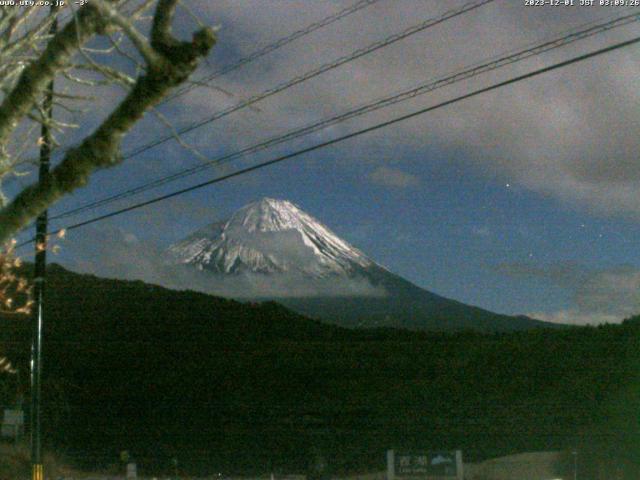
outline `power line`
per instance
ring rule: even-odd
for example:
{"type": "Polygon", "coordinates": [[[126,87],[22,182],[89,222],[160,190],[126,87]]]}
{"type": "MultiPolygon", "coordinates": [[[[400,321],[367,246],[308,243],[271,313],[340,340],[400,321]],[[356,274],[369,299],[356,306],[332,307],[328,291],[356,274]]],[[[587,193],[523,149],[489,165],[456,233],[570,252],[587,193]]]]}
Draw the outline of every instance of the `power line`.
{"type": "MultiPolygon", "coordinates": [[[[202,86],[206,86],[207,82],[233,71],[286,45],[313,32],[361,10],[380,1],[381,0],[361,0],[351,6],[343,9],[318,21],[304,27],[246,56],[241,58],[232,64],[216,71],[204,78],[194,81],[188,81],[192,84],[187,86],[162,100],[159,105],[166,103],[187,93],[193,89],[202,86]]],[[[231,96],[233,95],[221,89],[217,89],[231,96]]],[[[161,143],[173,137],[173,135],[162,142],[161,143]]],[[[131,158],[125,155],[124,159],[131,158]]]]}
{"type": "MultiPolygon", "coordinates": [[[[387,127],[482,94],[577,63],[607,53],[636,44],[640,42],[640,36],[629,40],[625,41],[600,49],[545,67],[533,71],[471,92],[454,98],[378,124],[308,147],[295,151],[238,171],[228,174],[164,195],[74,224],[55,230],[52,234],[58,233],[64,230],[72,230],[137,209],[205,187],[235,177],[300,156],[307,153],[340,143],[346,140],[387,127]]],[[[18,248],[33,242],[33,239],[19,244],[18,248]]]]}
{"type": "Polygon", "coordinates": [[[209,75],[198,80],[197,83],[181,89],[161,102],[163,104],[187,93],[200,84],[209,82],[217,78],[240,68],[245,65],[262,57],[300,38],[310,34],[343,18],[376,3],[381,0],[361,0],[351,6],[341,10],[318,21],[310,24],[296,31],[285,37],[279,39],[248,55],[225,67],[220,68],[209,75]]]}
{"type": "Polygon", "coordinates": [[[476,0],[456,9],[449,10],[440,16],[429,19],[360,49],[286,81],[223,110],[181,129],[174,133],[165,136],[132,150],[124,155],[123,160],[131,158],[173,139],[178,135],[183,135],[210,123],[283,91],[364,56],[406,38],[487,4],[491,3],[496,0],[476,0]]]}
{"type": "Polygon", "coordinates": [[[66,217],[113,202],[199,172],[235,158],[267,148],[305,135],[334,124],[414,97],[469,78],[562,46],[617,27],[636,21],[640,18],[638,14],[632,14],[580,31],[562,37],[487,63],[476,65],[441,79],[379,100],[339,115],[264,141],[260,143],[226,155],[210,161],[202,165],[198,165],[128,190],[57,215],[53,218],[57,219],[66,217]]]}
{"type": "MultiPolygon", "coordinates": [[[[339,58],[296,77],[221,111],[211,116],[166,136],[139,147],[125,154],[123,160],[129,159],[179,136],[183,135],[203,126],[280,92],[359,58],[415,34],[487,4],[496,0],[477,0],[463,5],[456,9],[449,10],[438,17],[431,18],[395,34],[389,36],[384,39],[357,50],[348,55],[339,58]]],[[[61,218],[57,216],[51,218],[61,218]]]]}
{"type": "Polygon", "coordinates": [[[239,157],[265,149],[303,136],[333,125],[415,97],[458,82],[549,51],[612,29],[640,20],[640,13],[634,13],[605,22],[582,30],[574,31],[561,37],[524,49],[503,57],[497,57],[487,62],[473,65],[462,70],[444,77],[392,95],[361,106],[346,112],[266,140],[207,162],[155,180],[93,202],[72,209],[52,217],[52,219],[64,218],[120,200],[194,174],[239,157]]]}
{"type": "MultiPolygon", "coordinates": [[[[161,101],[159,105],[166,103],[187,93],[197,87],[204,86],[207,82],[224,75],[264,56],[296,40],[305,36],[376,3],[381,0],[360,0],[354,4],[324,18],[316,22],[310,24],[257,50],[229,65],[221,68],[215,71],[209,75],[198,80],[190,81],[190,85],[179,90],[161,101]]],[[[72,12],[65,20],[69,19],[73,14],[72,12]]]]}

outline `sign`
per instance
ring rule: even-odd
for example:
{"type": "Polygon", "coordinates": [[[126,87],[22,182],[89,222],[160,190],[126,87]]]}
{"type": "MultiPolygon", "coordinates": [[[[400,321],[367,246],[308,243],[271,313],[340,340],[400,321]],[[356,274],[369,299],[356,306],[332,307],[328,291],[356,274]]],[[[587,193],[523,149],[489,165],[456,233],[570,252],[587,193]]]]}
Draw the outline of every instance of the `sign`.
{"type": "Polygon", "coordinates": [[[13,438],[17,438],[24,433],[24,411],[17,409],[5,409],[1,430],[0,434],[4,437],[13,438]]]}
{"type": "Polygon", "coordinates": [[[129,480],[137,479],[137,467],[136,463],[131,462],[133,463],[128,463],[126,467],[126,479],[129,480]]]}
{"type": "Polygon", "coordinates": [[[399,477],[421,478],[434,479],[463,479],[462,469],[463,470],[461,451],[417,451],[409,452],[403,451],[395,452],[391,450],[387,453],[388,473],[388,480],[393,480],[399,477]]]}

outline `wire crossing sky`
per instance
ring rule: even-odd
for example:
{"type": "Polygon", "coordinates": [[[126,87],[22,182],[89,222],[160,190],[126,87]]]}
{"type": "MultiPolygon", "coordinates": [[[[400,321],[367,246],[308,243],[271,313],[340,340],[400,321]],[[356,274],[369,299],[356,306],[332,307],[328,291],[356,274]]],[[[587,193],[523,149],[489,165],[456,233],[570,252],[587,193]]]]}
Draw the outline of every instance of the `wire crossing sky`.
{"type": "Polygon", "coordinates": [[[185,94],[194,89],[215,79],[238,69],[301,38],[365,8],[376,3],[381,0],[360,0],[351,6],[341,10],[318,21],[310,24],[301,29],[296,31],[265,46],[238,60],[230,65],[223,67],[204,77],[197,80],[187,87],[182,88],[161,103],[166,103],[185,94]]]}
{"type": "Polygon", "coordinates": [[[563,46],[640,20],[640,15],[635,13],[620,17],[577,31],[573,31],[559,38],[553,39],[527,49],[480,64],[470,66],[435,81],[430,81],[417,87],[378,100],[337,116],[289,132],[283,135],[272,138],[242,150],[228,154],[205,163],[144,184],[100,200],[54,215],[51,219],[61,219],[129,197],[203,171],[226,162],[299,137],[347,120],[396,103],[409,100],[434,90],[487,72],[546,52],[563,46]]]}
{"type": "MultiPolygon", "coordinates": [[[[326,142],[302,149],[280,157],[204,182],[192,186],[169,194],[136,204],[81,222],[69,225],[51,232],[54,235],[64,231],[69,231],[116,216],[211,185],[273,165],[341,142],[365,134],[384,128],[453,104],[466,99],[549,72],[604,54],[639,43],[640,36],[632,39],[549,66],[469,93],[424,109],[348,134],[326,142]]],[[[33,239],[18,245],[19,248],[34,241],[33,239]]]]}
{"type": "MultiPolygon", "coordinates": [[[[248,107],[256,103],[339,67],[385,47],[428,29],[487,4],[494,2],[496,0],[479,0],[465,4],[459,8],[449,10],[440,16],[428,19],[365,47],[290,79],[261,93],[252,96],[247,99],[183,128],[177,129],[176,134],[184,135],[233,113],[248,107]]],[[[131,158],[168,141],[176,138],[175,134],[171,134],[134,149],[124,155],[125,160],[131,158]]]]}

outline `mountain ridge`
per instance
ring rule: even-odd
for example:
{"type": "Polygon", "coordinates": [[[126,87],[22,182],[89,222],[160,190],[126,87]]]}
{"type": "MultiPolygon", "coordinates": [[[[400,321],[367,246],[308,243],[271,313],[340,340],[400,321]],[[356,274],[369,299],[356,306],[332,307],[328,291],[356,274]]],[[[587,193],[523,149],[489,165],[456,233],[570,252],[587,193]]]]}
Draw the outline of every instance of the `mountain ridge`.
{"type": "MultiPolygon", "coordinates": [[[[595,443],[592,450],[607,459],[639,449],[627,441],[637,434],[637,422],[630,422],[629,406],[638,403],[638,318],[616,325],[487,335],[474,332],[431,333],[396,330],[390,328],[349,330],[304,318],[277,304],[245,304],[192,291],[176,291],[139,281],[110,279],[76,273],[52,264],[48,270],[43,372],[44,446],[90,467],[114,465],[122,448],[130,451],[146,476],[164,476],[172,458],[178,458],[184,471],[202,477],[218,472],[257,476],[274,467],[282,473],[304,473],[309,447],[320,443],[337,473],[382,469],[387,448],[461,448],[467,458],[485,458],[533,449],[575,448],[576,442],[601,440],[610,448],[613,417],[620,447],[605,450],[595,443]]],[[[1,315],[0,349],[22,373],[29,369],[30,325],[26,317],[1,315]]],[[[13,404],[17,380],[28,385],[28,375],[4,376],[4,405],[13,404]]],[[[22,274],[31,279],[32,265],[24,265],[22,274]]]]}
{"type": "Polygon", "coordinates": [[[248,275],[267,282],[254,282],[256,286],[252,291],[246,285],[242,292],[242,297],[277,301],[302,314],[347,327],[382,326],[420,330],[449,330],[472,329],[484,331],[504,331],[543,327],[557,327],[558,325],[522,316],[502,315],[441,296],[422,288],[395,274],[377,263],[360,250],[340,238],[322,223],[289,201],[264,198],[242,207],[225,220],[209,224],[169,247],[168,256],[175,262],[211,274],[213,278],[230,280],[248,275]],[[278,282],[286,288],[288,282],[294,289],[306,284],[313,294],[292,295],[287,291],[277,292],[260,286],[268,283],[269,287],[278,282]],[[323,290],[318,279],[339,285],[329,293],[323,290]],[[357,283],[361,288],[348,288],[357,283]]]}

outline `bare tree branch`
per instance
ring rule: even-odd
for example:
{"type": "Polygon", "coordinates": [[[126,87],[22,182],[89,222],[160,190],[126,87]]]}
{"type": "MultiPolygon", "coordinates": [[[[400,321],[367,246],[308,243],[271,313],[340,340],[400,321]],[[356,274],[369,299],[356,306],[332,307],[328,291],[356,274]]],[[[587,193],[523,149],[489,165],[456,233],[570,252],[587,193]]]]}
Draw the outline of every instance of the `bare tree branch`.
{"type": "MultiPolygon", "coordinates": [[[[121,160],[120,149],[123,137],[147,111],[162,100],[170,90],[185,81],[196,68],[200,59],[206,55],[215,43],[215,38],[212,28],[203,28],[194,33],[192,41],[179,41],[171,35],[171,26],[177,0],[158,0],[152,26],[150,47],[155,55],[143,55],[147,63],[145,72],[138,77],[126,96],[101,125],[78,146],[69,150],[61,161],[43,181],[27,187],[0,211],[0,242],[7,239],[61,197],[86,184],[92,171],[118,164],[121,160]]],[[[15,87],[0,106],[0,145],[4,142],[16,127],[18,122],[34,107],[47,83],[59,71],[68,65],[72,55],[92,34],[105,34],[112,25],[101,13],[99,8],[90,4],[79,11],[76,22],[70,22],[51,40],[38,60],[26,68],[15,87]]],[[[120,20],[116,25],[122,27],[120,20]]]]}
{"type": "Polygon", "coordinates": [[[65,66],[79,46],[96,33],[104,33],[107,25],[96,8],[88,4],[81,8],[77,15],[77,21],[68,23],[65,28],[51,39],[44,51],[37,61],[27,66],[22,73],[15,87],[7,96],[0,106],[0,143],[6,143],[9,136],[17,126],[20,119],[28,113],[39,100],[45,88],[57,72],[65,66]]]}
{"type": "Polygon", "coordinates": [[[97,7],[103,16],[107,18],[123,30],[133,43],[148,64],[153,64],[160,61],[158,53],[148,43],[146,38],[136,29],[135,25],[122,15],[106,1],[102,0],[94,0],[93,5],[97,7]]]}

